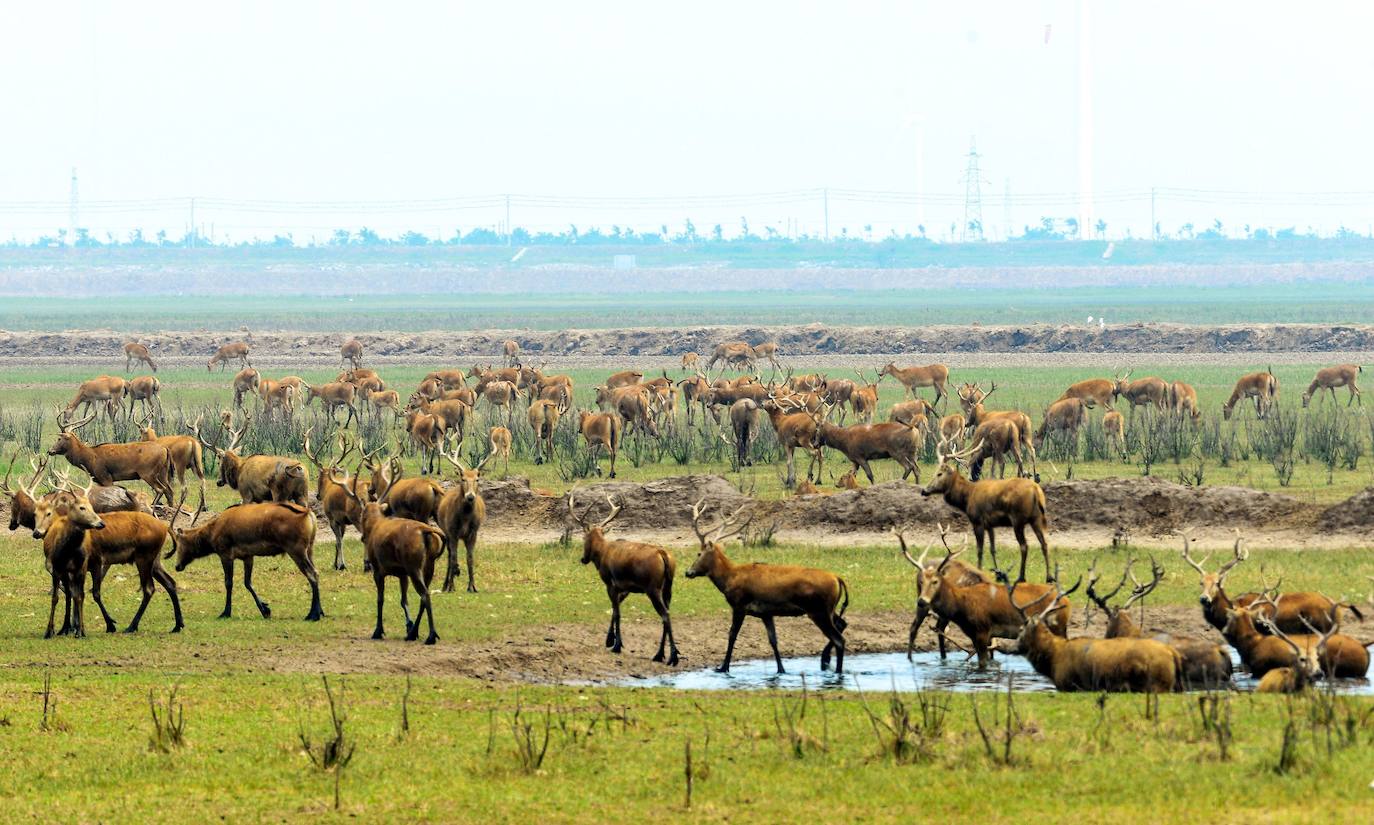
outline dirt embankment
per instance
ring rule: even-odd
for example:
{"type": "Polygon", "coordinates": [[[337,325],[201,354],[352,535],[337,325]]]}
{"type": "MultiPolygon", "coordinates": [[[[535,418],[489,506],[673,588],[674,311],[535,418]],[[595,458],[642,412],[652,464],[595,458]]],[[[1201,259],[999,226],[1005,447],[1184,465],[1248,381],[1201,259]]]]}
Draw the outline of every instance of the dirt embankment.
{"type": "MultiPolygon", "coordinates": [[[[538,332],[511,330],[466,330],[358,335],[368,354],[385,358],[493,358],[507,338],[517,341],[524,352],[537,356],[675,356],[687,352],[709,353],[720,341],[741,339],[756,343],[776,339],[784,357],[918,353],[1269,353],[1374,351],[1374,326],[1292,325],[1191,326],[1166,324],[1137,324],[1099,328],[1064,325],[885,327],[834,327],[815,324],[777,327],[709,326],[676,329],[570,330],[538,332]]],[[[0,358],[70,357],[77,358],[120,356],[123,343],[135,336],[158,356],[207,359],[219,345],[235,340],[247,340],[259,356],[337,359],[341,336],[313,333],[242,331],[173,331],[130,336],[106,330],[65,331],[61,333],[0,331],[0,358]]]]}

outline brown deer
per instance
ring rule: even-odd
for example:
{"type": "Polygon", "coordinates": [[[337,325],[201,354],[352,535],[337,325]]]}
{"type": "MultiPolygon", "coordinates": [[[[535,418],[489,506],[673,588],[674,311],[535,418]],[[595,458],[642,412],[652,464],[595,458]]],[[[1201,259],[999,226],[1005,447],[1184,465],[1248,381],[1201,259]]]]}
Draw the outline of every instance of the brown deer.
{"type": "Polygon", "coordinates": [[[1018,410],[1000,411],[990,411],[985,408],[983,402],[998,390],[996,383],[992,382],[990,389],[985,392],[976,383],[964,384],[957,393],[966,421],[966,427],[975,429],[985,421],[1000,418],[1008,419],[1016,424],[1021,441],[1021,447],[1024,455],[1028,456],[1032,467],[1031,477],[1038,481],[1039,478],[1035,448],[1032,440],[1033,428],[1032,421],[1028,415],[1018,410]]]}
{"type": "MultiPolygon", "coordinates": [[[[878,384],[879,379],[873,383],[862,383],[855,386],[850,396],[850,402],[857,419],[865,423],[872,423],[877,410],[878,400],[878,384]]],[[[861,381],[867,381],[860,369],[858,375],[861,381]]]]}
{"type": "Polygon", "coordinates": [[[386,503],[363,500],[341,480],[335,480],[361,510],[360,525],[367,566],[372,572],[377,594],[377,622],[371,638],[377,640],[385,638],[383,618],[385,579],[391,576],[399,579],[401,605],[406,624],[406,641],[418,641],[420,620],[428,616],[429,633],[424,644],[433,646],[439,639],[435,627],[430,590],[436,564],[444,546],[444,534],[437,528],[413,519],[385,515],[386,503]],[[420,600],[420,607],[412,621],[408,608],[408,588],[413,585],[420,600]]]}
{"type": "Polygon", "coordinates": [[[260,379],[257,386],[259,397],[264,407],[264,415],[270,418],[274,412],[279,412],[288,419],[293,415],[296,390],[292,385],[283,382],[266,379],[260,379]]]}
{"type": "Polygon", "coordinates": [[[728,673],[736,639],[746,616],[758,616],[764,624],[779,673],[785,672],[777,643],[774,617],[808,616],[828,639],[821,653],[821,670],[828,670],[832,650],[836,657],[836,673],[842,672],[846,644],[843,633],[847,623],[843,617],[849,601],[849,591],[845,580],[827,571],[811,568],[758,563],[736,564],[725,555],[722,543],[746,528],[737,522],[741,511],[724,518],[713,530],[705,530],[701,523],[704,498],[692,507],[692,522],[701,546],[700,554],[686,574],[687,578],[708,577],[724,596],[733,613],[725,657],[717,672],[728,673]]]}
{"type": "Polygon", "coordinates": [[[145,345],[133,341],[124,343],[123,349],[126,356],[126,372],[132,371],[133,365],[137,362],[145,363],[156,374],[157,367],[148,349],[145,345]]]}
{"type": "Polygon", "coordinates": [[[479,530],[486,516],[485,502],[480,493],[480,471],[490,457],[490,453],[476,467],[468,468],[459,459],[461,444],[451,452],[444,452],[443,457],[457,470],[456,483],[444,495],[439,504],[437,521],[442,531],[449,559],[442,592],[454,592],[456,579],[460,572],[457,560],[457,548],[460,540],[465,547],[467,574],[467,592],[476,593],[474,563],[474,552],[479,530]]]}
{"type": "Polygon", "coordinates": [[[94,409],[98,411],[102,407],[112,422],[116,417],[116,413],[121,411],[128,384],[123,377],[103,375],[83,382],[79,385],[76,395],[65,407],[65,413],[70,416],[76,413],[79,406],[83,415],[94,409]]]}
{"type": "Polygon", "coordinates": [[[1349,391],[1348,406],[1357,401],[1362,407],[1362,396],[1356,382],[1359,375],[1362,371],[1362,366],[1354,364],[1343,364],[1338,366],[1326,367],[1318,370],[1312,382],[1302,396],[1302,407],[1307,408],[1312,397],[1324,390],[1329,391],[1333,404],[1336,402],[1336,388],[1347,387],[1349,391]]]}
{"type": "Polygon", "coordinates": [[[92,413],[80,421],[72,422],[59,410],[57,417],[59,432],[54,443],[47,452],[49,456],[63,455],[71,465],[86,472],[98,486],[110,486],[116,481],[141,480],[155,492],[155,500],[162,498],[169,502],[174,501],[170,478],[172,464],[167,448],[159,443],[140,442],[88,445],[75,432],[93,420],[96,414],[92,413]]]}
{"type": "Polygon", "coordinates": [[[443,390],[447,391],[459,388],[465,387],[467,374],[463,369],[443,369],[430,372],[424,377],[424,381],[434,380],[439,382],[443,390]]]}
{"type": "Polygon", "coordinates": [[[776,341],[767,341],[751,347],[752,353],[752,357],[754,361],[764,360],[768,361],[775,373],[782,368],[778,360],[779,346],[776,341]]]}
{"type": "MultiPolygon", "coordinates": [[[[779,444],[785,452],[787,470],[785,486],[791,488],[796,482],[794,451],[799,447],[810,454],[806,479],[809,484],[813,479],[813,467],[819,466],[823,472],[822,446],[818,437],[818,419],[808,412],[789,411],[789,407],[771,395],[762,407],[769,416],[779,444]]],[[[819,478],[819,472],[814,478],[819,478]]]]}
{"type": "Polygon", "coordinates": [[[707,372],[713,369],[717,363],[721,363],[727,368],[745,369],[752,370],[755,358],[754,348],[745,341],[732,341],[717,345],[706,365],[707,372]]]}
{"type": "Polygon", "coordinates": [[[853,490],[857,490],[861,489],[857,479],[857,475],[856,470],[851,469],[838,478],[835,485],[837,489],[853,490]]]}
{"type": "Polygon", "coordinates": [[[363,344],[356,338],[350,338],[341,347],[341,366],[347,365],[356,371],[361,365],[361,361],[363,353],[363,344]]]}
{"type": "Polygon", "coordinates": [[[129,405],[127,417],[132,419],[135,402],[142,402],[142,412],[146,417],[151,411],[161,410],[160,393],[160,380],[154,376],[139,376],[128,382],[126,395],[129,400],[129,405]]]}
{"type": "Polygon", "coordinates": [[[921,445],[915,427],[892,422],[853,425],[842,427],[822,421],[817,427],[816,443],[818,447],[830,447],[844,454],[856,471],[862,468],[871,485],[876,480],[869,462],[873,460],[893,459],[902,469],[902,481],[911,475],[916,483],[920,483],[920,469],[916,458],[921,445]]]}
{"type": "Polygon", "coordinates": [[[141,423],[140,434],[143,441],[158,443],[167,449],[173,470],[176,474],[178,484],[184,492],[186,485],[186,471],[189,469],[199,481],[200,493],[198,512],[205,509],[205,480],[202,449],[199,441],[193,435],[173,435],[159,436],[148,418],[141,423]]]}
{"type": "Polygon", "coordinates": [[[834,409],[838,409],[840,414],[839,423],[843,424],[847,413],[846,405],[853,406],[855,393],[860,387],[855,381],[848,379],[830,379],[826,381],[824,392],[821,396],[823,403],[834,409]]]}
{"type": "Polygon", "coordinates": [[[503,362],[508,366],[517,366],[519,362],[519,358],[521,351],[519,344],[513,340],[508,340],[503,343],[503,362]]]}
{"type": "Polygon", "coordinates": [[[493,416],[498,416],[497,407],[506,409],[507,426],[513,426],[514,404],[519,392],[515,384],[509,381],[499,380],[488,383],[482,390],[481,397],[487,402],[493,416]]]}
{"type": "MultiPolygon", "coordinates": [[[[1079,429],[1086,423],[1088,406],[1086,401],[1080,398],[1066,398],[1053,402],[1046,411],[1040,427],[1033,436],[1033,444],[1037,450],[1042,449],[1046,439],[1050,434],[1061,433],[1072,443],[1076,443],[1079,429]]],[[[979,436],[975,435],[975,442],[979,436]]]]}
{"type": "Polygon", "coordinates": [[[512,433],[507,427],[494,426],[489,429],[489,454],[500,457],[503,461],[503,476],[509,475],[509,463],[512,446],[512,433]]]}
{"type": "Polygon", "coordinates": [[[1199,423],[1202,415],[1196,390],[1192,385],[1177,380],[1170,383],[1168,397],[1168,406],[1179,419],[1185,417],[1194,424],[1199,423]]]}
{"type": "Polygon", "coordinates": [[[1317,659],[1322,673],[1333,678],[1366,678],[1369,666],[1369,653],[1365,646],[1349,636],[1340,633],[1333,614],[1326,629],[1305,628],[1303,633],[1288,634],[1272,620],[1265,616],[1265,607],[1277,610],[1281,600],[1269,595],[1262,599],[1260,604],[1230,610],[1223,634],[1236,650],[1244,664],[1254,678],[1261,679],[1270,671],[1278,668],[1293,667],[1303,660],[1317,659]],[[1263,625],[1271,635],[1260,632],[1257,625],[1263,625]]]}
{"type": "Polygon", "coordinates": [[[286,555],[293,561],[309,583],[311,592],[311,606],[305,617],[305,621],[317,621],[324,616],[320,600],[317,571],[312,558],[316,533],[316,519],[307,507],[288,502],[242,503],[229,508],[205,523],[185,529],[175,529],[175,522],[180,508],[173,513],[172,546],[165,557],[176,556],[175,570],[181,573],[192,561],[212,555],[218,556],[224,572],[225,604],[219,618],[232,617],[233,564],[236,559],[243,562],[243,586],[250,594],[263,618],[271,618],[270,606],[258,596],[252,585],[253,560],[258,557],[286,555]]]}
{"type": "Polygon", "coordinates": [[[967,426],[966,418],[961,414],[956,413],[941,417],[939,424],[939,438],[953,445],[961,444],[967,426]]]}
{"type": "Polygon", "coordinates": [[[682,355],[680,360],[681,368],[684,372],[697,372],[699,368],[699,355],[695,352],[687,352],[682,355]]]}
{"type": "Polygon", "coordinates": [[[331,382],[307,387],[304,404],[309,407],[315,398],[319,398],[324,409],[332,422],[337,424],[337,411],[341,408],[347,409],[347,418],[342,426],[346,427],[359,417],[354,403],[357,391],[355,384],[344,382],[331,382]]]}
{"type": "Polygon", "coordinates": [[[424,412],[417,408],[412,408],[405,418],[405,426],[411,441],[420,451],[420,470],[422,475],[427,475],[436,471],[438,451],[442,449],[444,440],[443,422],[438,416],[424,412]]]}
{"type": "Polygon", "coordinates": [[[609,496],[605,497],[610,509],[605,519],[595,525],[589,520],[591,504],[579,515],[575,507],[576,484],[568,497],[568,514],[584,531],[584,549],[581,564],[594,564],[606,588],[613,610],[604,645],[617,655],[623,650],[620,605],[629,594],[644,593],[663,623],[660,645],[652,661],[665,662],[665,646],[668,650],[667,665],[675,668],[681,660],[671,627],[670,611],[676,563],[671,552],[657,545],[627,540],[606,540],[605,533],[622,509],[609,496]]]}
{"type": "MultiPolygon", "coordinates": [[[[624,433],[627,435],[633,432],[645,432],[653,438],[661,436],[652,414],[653,404],[652,396],[647,386],[641,384],[611,389],[608,407],[602,409],[614,410],[624,422],[624,433]]],[[[598,398],[602,388],[598,388],[598,398]]]]}
{"type": "Polygon", "coordinates": [[[1123,691],[1157,693],[1174,692],[1182,689],[1183,661],[1177,650],[1154,639],[1117,638],[1107,639],[1083,638],[1065,639],[1050,631],[1043,621],[1046,615],[1057,608],[1057,602],[1077,590],[1083,579],[1066,591],[1060,586],[1056,575],[1054,589],[1055,601],[1041,608],[1043,597],[1027,601],[1019,600],[1016,592],[1025,586],[1014,582],[1008,589],[1010,603],[1026,620],[1015,642],[1015,652],[1024,655],[1037,672],[1049,678],[1059,691],[1123,691]],[[1026,613],[1034,608],[1040,608],[1038,613],[1026,613]]]}
{"type": "Polygon", "coordinates": [[[634,370],[627,370],[614,373],[608,377],[604,383],[605,387],[613,389],[641,384],[645,375],[640,371],[634,370]]]}
{"type": "Polygon", "coordinates": [[[322,511],[334,535],[336,543],[333,567],[337,570],[347,569],[343,549],[343,538],[348,525],[360,522],[361,510],[357,502],[362,498],[370,498],[370,485],[356,475],[350,479],[342,469],[343,462],[356,445],[348,440],[343,432],[339,432],[338,439],[341,452],[337,458],[329,458],[327,466],[311,448],[311,429],[307,429],[304,439],[303,452],[314,467],[318,478],[316,493],[322,511]]]}
{"type": "Polygon", "coordinates": [[[975,447],[967,456],[966,460],[970,468],[970,480],[976,482],[981,479],[983,463],[991,459],[996,468],[998,478],[1005,478],[1006,457],[1009,453],[1017,463],[1016,477],[1025,477],[1024,465],[1019,445],[1020,435],[1015,423],[1009,419],[991,419],[980,424],[973,433],[971,440],[975,447]]]}
{"type": "MultiPolygon", "coordinates": [[[[1106,638],[1140,638],[1144,636],[1139,626],[1130,618],[1129,607],[1151,593],[1163,578],[1164,568],[1151,558],[1152,580],[1141,584],[1132,571],[1133,560],[1128,556],[1121,580],[1110,592],[1099,594],[1095,590],[1099,577],[1096,558],[1088,574],[1086,595],[1107,615],[1106,638]],[[1130,579],[1134,589],[1122,604],[1112,607],[1111,601],[1130,579]]],[[[1161,633],[1149,637],[1169,645],[1179,652],[1183,662],[1182,676],[1185,688],[1220,689],[1230,684],[1233,668],[1232,661],[1225,647],[1210,641],[1161,633]]]]}
{"type": "Polygon", "coordinates": [[[219,458],[219,476],[215,486],[229,488],[238,492],[243,504],[286,500],[303,507],[308,507],[308,476],[298,460],[274,455],[256,455],[241,457],[238,452],[250,421],[246,416],[239,430],[231,429],[229,415],[225,413],[221,423],[230,436],[228,447],[222,448],[205,440],[200,430],[200,417],[189,426],[192,432],[204,447],[211,449],[219,458]],[[285,486],[276,478],[289,472],[294,482],[285,486]],[[285,499],[274,497],[274,489],[278,495],[285,495],[285,499]]]}
{"type": "Polygon", "coordinates": [[[1124,377],[1118,380],[1114,392],[1115,396],[1125,399],[1129,405],[1129,412],[1132,419],[1137,406],[1151,406],[1161,411],[1166,409],[1169,397],[1169,386],[1163,379],[1153,376],[1129,381],[1124,377]]]}
{"type": "Polygon", "coordinates": [[[532,403],[528,412],[528,420],[534,435],[535,443],[534,464],[539,465],[546,461],[554,461],[554,438],[561,413],[559,404],[553,401],[541,399],[532,403]]]}
{"type": "Polygon", "coordinates": [[[394,417],[401,417],[399,393],[394,389],[380,392],[369,393],[367,400],[376,418],[380,419],[385,411],[390,411],[394,417]]]}
{"type": "Polygon", "coordinates": [[[234,342],[219,347],[207,364],[207,372],[212,371],[215,366],[219,365],[222,372],[226,368],[229,361],[238,360],[242,367],[251,367],[251,362],[249,358],[250,349],[247,343],[241,342],[234,342]]]}
{"type": "Polygon", "coordinates": [[[749,448],[757,430],[759,404],[748,398],[735,401],[730,408],[729,417],[736,450],[736,463],[738,467],[752,466],[752,460],[749,456],[749,448]]]}
{"type": "MultiPolygon", "coordinates": [[[[162,586],[169,596],[174,614],[173,633],[181,632],[184,624],[176,583],[162,566],[160,558],[170,527],[149,513],[134,511],[97,513],[90,500],[92,487],[88,486],[85,490],[47,499],[38,503],[33,536],[44,540],[45,552],[50,560],[55,560],[52,551],[61,548],[59,553],[71,561],[74,554],[83,555],[92,581],[92,596],[104,619],[107,632],[115,632],[116,624],[103,603],[101,595],[103,581],[110,567],[115,564],[134,565],[139,578],[142,600],[125,633],[135,633],[155,591],[155,584],[162,586]],[[80,543],[79,549],[72,547],[72,543],[80,543]]],[[[55,610],[57,581],[55,575],[47,637],[53,636],[53,614],[55,610]]],[[[77,607],[78,636],[84,634],[83,612],[77,607]]],[[[68,588],[66,597],[71,598],[74,592],[68,588]]],[[[78,606],[83,595],[77,594],[78,606]]]]}
{"type": "MultiPolygon", "coordinates": [[[[911,557],[903,533],[894,528],[902,556],[918,570],[918,595],[916,615],[909,633],[907,656],[911,659],[918,631],[927,616],[934,612],[937,618],[935,627],[941,659],[946,658],[946,628],[952,622],[972,641],[978,660],[978,668],[983,670],[992,659],[992,638],[1016,639],[1024,624],[1023,614],[1011,605],[1007,589],[997,584],[984,572],[956,559],[964,551],[951,549],[947,540],[948,528],[940,524],[940,539],[945,548],[945,557],[938,562],[927,562],[927,556],[934,545],[933,540],[916,560],[911,557]]],[[[1059,597],[1054,603],[1057,607],[1045,622],[1051,631],[1065,637],[1071,616],[1071,605],[1066,598],[1059,597]]],[[[1039,600],[1054,597],[1054,588],[1048,585],[1021,584],[1018,588],[1039,600]]]]}
{"type": "Polygon", "coordinates": [[[610,470],[608,478],[615,478],[615,464],[622,433],[621,417],[613,413],[595,413],[587,411],[578,411],[578,430],[586,442],[592,461],[595,474],[600,475],[599,457],[602,449],[606,448],[610,458],[610,470]]]}
{"type": "Polygon", "coordinates": [[[1026,526],[1031,527],[1039,542],[1045,562],[1047,582],[1051,571],[1045,530],[1047,529],[1044,493],[1037,482],[1024,478],[972,481],[966,479],[959,473],[958,464],[980,448],[977,444],[963,451],[957,451],[944,440],[937,447],[939,466],[935,476],[921,491],[923,496],[941,494],[947,504],[964,514],[971,523],[978,550],[978,566],[982,568],[983,542],[985,534],[988,540],[993,566],[997,567],[995,544],[995,527],[1012,527],[1020,549],[1021,563],[1017,582],[1024,581],[1028,547],[1025,535],[1026,526]]]}
{"type": "Polygon", "coordinates": [[[948,397],[946,387],[949,375],[948,367],[943,364],[935,364],[902,368],[897,367],[894,362],[890,362],[878,372],[879,381],[886,376],[891,376],[904,386],[904,396],[909,395],[914,396],[917,388],[932,387],[935,391],[934,405],[948,397]]]}
{"type": "Polygon", "coordinates": [[[1264,372],[1255,372],[1242,376],[1237,382],[1230,397],[1223,405],[1223,418],[1230,421],[1235,405],[1246,398],[1253,399],[1257,418],[1264,418],[1277,400],[1280,384],[1270,368],[1264,372]]]}
{"type": "MultiPolygon", "coordinates": [[[[47,468],[48,457],[44,456],[41,462],[32,457],[29,462],[34,474],[28,483],[18,482],[18,487],[10,488],[10,477],[18,455],[16,450],[0,483],[0,491],[9,497],[10,522],[8,529],[12,532],[21,528],[32,530],[36,524],[37,505],[42,501],[62,495],[65,490],[56,490],[43,494],[37,493],[37,488],[47,468]]],[[[95,486],[90,489],[88,498],[95,512],[102,513],[125,511],[152,513],[150,502],[145,494],[131,492],[120,486],[95,486]]],[[[70,483],[63,474],[54,474],[60,477],[60,488],[70,488],[70,483]]]]}
{"type": "Polygon", "coordinates": [[[49,618],[44,638],[54,637],[55,615],[59,590],[64,594],[66,605],[63,633],[71,632],[77,639],[85,636],[84,616],[85,580],[92,563],[90,548],[86,542],[87,530],[97,530],[105,526],[101,517],[93,512],[88,501],[78,494],[71,506],[54,519],[48,503],[40,503],[39,526],[34,528],[33,537],[42,539],[46,566],[51,576],[51,602],[49,618]]]}
{"type": "MultiPolygon", "coordinates": [[[[828,390],[829,381],[825,375],[818,373],[813,373],[794,376],[789,373],[783,385],[789,390],[796,392],[809,392],[824,393],[828,390]]],[[[747,383],[753,381],[753,376],[747,376],[735,380],[747,383]]]]}
{"type": "Polygon", "coordinates": [[[1058,400],[1073,399],[1080,399],[1088,403],[1092,407],[1100,406],[1110,411],[1114,409],[1113,404],[1116,394],[1116,388],[1119,378],[1111,379],[1095,378],[1079,381],[1069,386],[1058,400]]]}
{"type": "MultiPolygon", "coordinates": [[[[374,382],[381,382],[381,378],[377,372],[369,368],[356,367],[349,369],[345,369],[338,373],[334,380],[358,384],[374,382]]],[[[437,373],[431,373],[427,377],[435,375],[437,373]]]]}
{"type": "Polygon", "coordinates": [[[241,370],[235,375],[232,385],[234,393],[234,409],[243,409],[243,398],[248,395],[257,393],[261,379],[260,373],[256,369],[249,367],[241,370]]]}
{"type": "Polygon", "coordinates": [[[1125,457],[1125,438],[1124,434],[1125,424],[1123,416],[1117,410],[1110,410],[1103,416],[1103,428],[1107,441],[1114,446],[1115,450],[1125,457]]]}
{"type": "MultiPolygon", "coordinates": [[[[932,405],[923,399],[918,398],[913,400],[901,402],[893,405],[889,411],[889,421],[903,424],[917,428],[922,434],[930,428],[930,422],[938,415],[932,405]]],[[[958,429],[962,429],[962,421],[958,429]]]]}

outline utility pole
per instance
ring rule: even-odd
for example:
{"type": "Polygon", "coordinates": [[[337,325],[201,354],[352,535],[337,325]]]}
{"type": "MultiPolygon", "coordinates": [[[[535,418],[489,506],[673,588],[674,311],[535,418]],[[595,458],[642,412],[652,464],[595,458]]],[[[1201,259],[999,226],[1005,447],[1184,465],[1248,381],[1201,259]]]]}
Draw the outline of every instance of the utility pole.
{"type": "Polygon", "coordinates": [[[975,138],[971,138],[964,179],[966,186],[964,210],[964,220],[960,232],[960,241],[983,240],[983,226],[981,208],[981,174],[979,166],[979,156],[976,150],[975,138]]]}
{"type": "Polygon", "coordinates": [[[505,197],[505,215],[506,241],[509,248],[512,244],[511,209],[511,197],[508,193],[505,197]]]}
{"type": "Polygon", "coordinates": [[[72,166],[70,180],[69,209],[68,244],[75,246],[77,238],[77,228],[79,217],[78,181],[76,168],[72,166]]]}
{"type": "Polygon", "coordinates": [[[823,240],[828,242],[830,239],[828,204],[828,187],[822,189],[823,209],[823,240]]]}

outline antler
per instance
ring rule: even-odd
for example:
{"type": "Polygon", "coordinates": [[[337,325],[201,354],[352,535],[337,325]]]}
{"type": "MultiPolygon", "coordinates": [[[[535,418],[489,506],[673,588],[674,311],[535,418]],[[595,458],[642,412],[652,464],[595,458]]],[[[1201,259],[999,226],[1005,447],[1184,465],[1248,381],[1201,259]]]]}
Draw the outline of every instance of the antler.
{"type": "Polygon", "coordinates": [[[1099,595],[1094,588],[1101,577],[1096,570],[1097,558],[1094,558],[1087,576],[1087,584],[1086,595],[1102,609],[1110,614],[1112,611],[1108,603],[1124,586],[1131,574],[1131,570],[1134,560],[1128,556],[1126,562],[1121,579],[1114,589],[1104,595],[1099,595]]]}
{"type": "Polygon", "coordinates": [[[216,453],[222,455],[225,451],[213,444],[205,440],[200,430],[200,424],[203,418],[202,414],[193,422],[188,425],[191,431],[202,445],[216,453]]]}
{"type": "Polygon", "coordinates": [[[1163,567],[1151,556],[1152,579],[1148,584],[1142,584],[1131,572],[1130,577],[1133,584],[1133,590],[1131,594],[1121,606],[1122,610],[1128,609],[1133,604],[1151,593],[1162,580],[1164,573],[1163,567]]]}
{"type": "Polygon", "coordinates": [[[98,410],[94,410],[85,417],[74,423],[72,423],[66,412],[58,408],[57,419],[60,432],[74,432],[84,427],[96,418],[98,414],[98,410]]]}
{"type": "Polygon", "coordinates": [[[1191,533],[1191,528],[1185,528],[1182,532],[1183,541],[1182,558],[1201,575],[1205,576],[1206,572],[1203,565],[1210,557],[1210,554],[1204,557],[1201,562],[1194,560],[1189,553],[1189,547],[1193,540],[1191,533]]]}
{"type": "Polygon", "coordinates": [[[721,522],[712,532],[703,532],[700,525],[700,521],[705,510],[704,497],[692,506],[692,518],[693,528],[704,548],[707,544],[724,542],[743,531],[750,524],[748,519],[742,525],[738,523],[739,516],[745,510],[748,505],[742,505],[731,515],[723,518],[721,522]]]}
{"type": "Polygon", "coordinates": [[[1233,528],[1236,537],[1233,548],[1233,558],[1222,565],[1218,570],[1218,581],[1220,582],[1231,569],[1248,558],[1248,550],[1244,550],[1244,539],[1239,528],[1233,528]]]}
{"type": "Polygon", "coordinates": [[[925,560],[929,552],[934,547],[934,541],[930,542],[923,550],[919,559],[913,559],[906,543],[904,534],[898,527],[892,526],[891,531],[898,541],[901,553],[908,562],[919,570],[923,570],[925,560]]]}
{"type": "Polygon", "coordinates": [[[9,460],[3,479],[0,479],[0,491],[10,495],[14,492],[9,485],[9,481],[14,465],[22,451],[22,446],[12,454],[9,460]]]}

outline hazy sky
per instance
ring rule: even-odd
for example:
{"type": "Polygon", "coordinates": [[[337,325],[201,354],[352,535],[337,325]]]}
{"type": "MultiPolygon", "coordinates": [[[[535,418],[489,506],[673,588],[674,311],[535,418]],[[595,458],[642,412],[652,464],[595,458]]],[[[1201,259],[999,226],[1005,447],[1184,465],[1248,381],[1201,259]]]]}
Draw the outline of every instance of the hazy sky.
{"type": "MultiPolygon", "coordinates": [[[[0,238],[65,227],[70,168],[78,168],[84,225],[121,232],[134,225],[183,230],[184,206],[101,212],[95,201],[181,197],[305,201],[398,201],[510,193],[587,197],[721,195],[819,188],[915,191],[918,130],[924,132],[924,187],[929,196],[959,194],[958,203],[926,206],[926,222],[937,235],[962,214],[963,164],[972,134],[982,155],[984,224],[1000,234],[1007,218],[1001,197],[1078,191],[1078,2],[936,3],[595,2],[183,3],[11,3],[0,32],[5,121],[0,137],[0,238]],[[46,208],[18,208],[18,201],[47,201],[46,208]]],[[[1133,2],[1093,4],[1091,11],[1092,169],[1100,214],[1113,231],[1148,232],[1151,186],[1260,192],[1373,191],[1374,3],[1133,2]]],[[[516,225],[710,223],[821,227],[820,200],[590,210],[571,206],[516,209],[516,225]]],[[[202,204],[197,219],[237,238],[284,228],[321,236],[340,224],[443,231],[502,221],[503,208],[424,212],[244,212],[202,204]]],[[[1374,222],[1374,199],[1274,198],[1271,204],[1187,202],[1177,195],[1160,203],[1161,222],[1335,226],[1374,222]]],[[[915,207],[834,200],[830,226],[912,229],[915,207]]],[[[1013,205],[1013,225],[1076,212],[1070,196],[1013,205]]]]}

